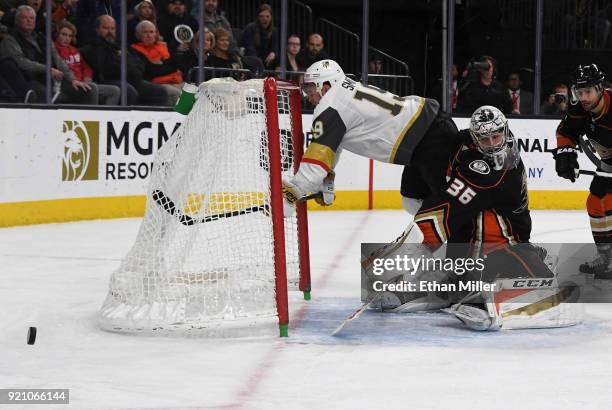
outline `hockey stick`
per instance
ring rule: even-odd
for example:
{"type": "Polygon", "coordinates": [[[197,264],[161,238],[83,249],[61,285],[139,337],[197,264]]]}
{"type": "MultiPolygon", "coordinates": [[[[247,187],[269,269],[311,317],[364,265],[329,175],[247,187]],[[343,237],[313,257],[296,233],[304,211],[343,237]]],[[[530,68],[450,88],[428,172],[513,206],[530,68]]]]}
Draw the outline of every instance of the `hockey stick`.
{"type": "MultiPolygon", "coordinates": [[[[206,223],[220,219],[243,215],[256,212],[262,212],[266,215],[270,215],[269,205],[256,205],[238,210],[225,212],[206,216],[202,218],[195,218],[182,212],[170,198],[161,190],[154,190],[152,193],[153,200],[165,211],[178,219],[180,223],[186,226],[191,226],[200,223],[206,223]]],[[[322,197],[322,192],[301,197],[298,201],[299,203],[312,199],[322,197]]]]}
{"type": "Polygon", "coordinates": [[[607,164],[601,160],[595,151],[591,143],[585,135],[582,135],[579,139],[579,144],[583,151],[592,163],[599,169],[603,171],[612,173],[612,166],[607,164]]]}
{"type": "MultiPolygon", "coordinates": [[[[372,252],[368,257],[364,258],[361,262],[362,269],[367,271],[371,266],[375,259],[383,258],[395,252],[407,239],[414,224],[412,221],[410,224],[402,234],[392,242],[372,252]]],[[[377,292],[370,296],[370,298],[351,314],[332,332],[331,336],[336,336],[346,325],[355,320],[367,309],[375,302],[378,301],[381,294],[377,292]]]]}
{"type": "Polygon", "coordinates": [[[369,256],[365,258],[361,261],[361,265],[363,269],[368,270],[372,264],[375,259],[382,258],[394,252],[404,243],[408,236],[413,226],[414,222],[411,222],[402,234],[398,237],[392,242],[387,244],[382,247],[375,250],[369,256]]]}
{"type": "Polygon", "coordinates": [[[596,171],[598,170],[593,171],[589,170],[579,170],[579,174],[584,175],[598,176],[608,178],[612,178],[612,172],[596,171]]]}
{"type": "Polygon", "coordinates": [[[331,336],[336,336],[347,324],[356,319],[370,306],[378,299],[378,294],[375,294],[370,300],[365,303],[346,318],[331,334],[331,336]]]}

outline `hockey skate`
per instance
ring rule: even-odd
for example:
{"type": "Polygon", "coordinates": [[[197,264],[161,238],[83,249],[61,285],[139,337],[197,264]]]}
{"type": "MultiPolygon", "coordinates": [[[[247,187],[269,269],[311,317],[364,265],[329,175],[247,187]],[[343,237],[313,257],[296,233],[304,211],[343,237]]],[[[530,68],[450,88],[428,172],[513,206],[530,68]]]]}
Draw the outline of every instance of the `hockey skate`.
{"type": "Polygon", "coordinates": [[[598,247],[598,256],[594,260],[584,263],[579,266],[579,271],[583,273],[589,274],[593,274],[595,280],[612,280],[612,249],[608,246],[604,248],[598,247]]]}

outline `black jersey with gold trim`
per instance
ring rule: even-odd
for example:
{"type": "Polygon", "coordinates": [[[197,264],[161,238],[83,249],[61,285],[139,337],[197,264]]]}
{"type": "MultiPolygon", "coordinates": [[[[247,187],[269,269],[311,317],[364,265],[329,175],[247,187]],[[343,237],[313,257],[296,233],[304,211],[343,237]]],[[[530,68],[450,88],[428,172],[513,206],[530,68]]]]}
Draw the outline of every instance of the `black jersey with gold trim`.
{"type": "Polygon", "coordinates": [[[524,166],[521,160],[516,168],[505,170],[494,170],[479,151],[471,144],[464,144],[454,156],[447,174],[448,181],[444,190],[437,194],[425,199],[415,218],[425,237],[424,242],[435,248],[445,242],[454,243],[471,243],[477,248],[476,253],[487,253],[500,246],[529,241],[531,229],[531,220],[528,207],[527,180],[524,166]]]}

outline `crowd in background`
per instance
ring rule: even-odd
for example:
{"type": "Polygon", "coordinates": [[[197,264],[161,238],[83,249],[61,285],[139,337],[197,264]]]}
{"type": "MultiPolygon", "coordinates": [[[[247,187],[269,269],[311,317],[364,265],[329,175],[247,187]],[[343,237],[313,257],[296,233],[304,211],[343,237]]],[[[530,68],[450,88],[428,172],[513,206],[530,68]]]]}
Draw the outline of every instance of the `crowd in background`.
{"type": "MultiPolygon", "coordinates": [[[[450,94],[452,111],[458,113],[469,114],[482,105],[490,105],[496,107],[506,114],[523,115],[532,115],[534,111],[534,96],[530,90],[524,87],[523,72],[517,69],[510,69],[505,76],[498,78],[498,63],[494,57],[485,55],[468,63],[461,73],[457,65],[453,65],[450,86],[451,90],[450,94]]],[[[568,85],[561,83],[556,83],[549,92],[543,96],[544,100],[540,107],[540,115],[560,115],[566,111],[570,100],[569,89],[568,85]]],[[[431,92],[431,97],[441,100],[442,87],[439,83],[431,92]]]]}
{"type": "MultiPolygon", "coordinates": [[[[219,0],[125,0],[128,12],[126,25],[128,41],[126,98],[129,105],[173,106],[185,81],[197,82],[199,61],[207,68],[207,76],[230,76],[242,80],[280,70],[280,41],[271,6],[263,3],[253,12],[254,20],[243,28],[232,27],[229,16],[219,11],[219,0]],[[199,42],[203,32],[203,56],[199,56],[199,42]],[[199,28],[198,17],[202,11],[204,26],[199,28]]],[[[51,103],[118,105],[120,100],[121,63],[120,28],[121,4],[119,0],[53,0],[52,8],[51,103]]],[[[46,77],[46,10],[42,0],[0,0],[0,102],[47,102],[46,77]]],[[[504,78],[498,78],[497,61],[491,56],[483,56],[468,64],[461,72],[454,66],[450,93],[452,112],[469,113],[481,105],[493,105],[507,114],[528,115],[534,112],[533,94],[525,88],[521,70],[509,70],[504,78]]],[[[295,33],[286,38],[286,68],[290,79],[300,80],[300,74],[314,62],[328,58],[323,37],[317,33],[295,33]]],[[[568,86],[558,82],[544,97],[540,110],[542,114],[557,115],[566,111],[569,100],[568,86]]],[[[382,60],[373,55],[369,65],[369,74],[385,74],[382,60]]],[[[441,101],[442,89],[441,84],[429,91],[430,96],[441,101]]],[[[373,77],[370,84],[386,88],[384,83],[373,77]]]]}
{"type": "MultiPolygon", "coordinates": [[[[275,25],[272,8],[267,4],[262,4],[254,11],[254,20],[243,28],[233,28],[227,15],[218,11],[218,0],[126,0],[128,12],[126,25],[128,42],[127,65],[127,104],[170,106],[176,102],[184,81],[196,82],[200,36],[204,33],[204,54],[201,58],[205,67],[213,69],[213,76],[232,76],[238,80],[242,80],[280,69],[280,44],[279,31],[275,25]],[[199,28],[198,17],[203,7],[204,26],[199,28]]],[[[51,27],[53,49],[51,54],[52,102],[74,104],[100,104],[117,105],[120,99],[121,59],[120,32],[121,5],[119,0],[53,0],[51,27]]],[[[46,102],[46,27],[45,8],[42,0],[0,0],[0,102],[46,102]]],[[[330,57],[325,51],[323,37],[317,33],[290,34],[287,40],[287,72],[303,72],[311,63],[330,57]],[[302,48],[302,36],[306,34],[306,47],[302,48]]]]}

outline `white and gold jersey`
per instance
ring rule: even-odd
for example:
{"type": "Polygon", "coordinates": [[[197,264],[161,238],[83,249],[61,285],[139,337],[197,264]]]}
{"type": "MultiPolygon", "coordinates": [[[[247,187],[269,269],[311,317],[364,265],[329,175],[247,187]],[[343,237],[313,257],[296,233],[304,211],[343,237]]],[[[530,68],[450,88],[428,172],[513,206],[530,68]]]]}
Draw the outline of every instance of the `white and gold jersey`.
{"type": "Polygon", "coordinates": [[[303,192],[316,192],[322,181],[333,168],[342,149],[379,161],[404,165],[409,165],[414,151],[438,113],[439,105],[437,101],[417,96],[400,97],[372,86],[367,86],[345,77],[341,84],[331,87],[321,99],[314,112],[312,130],[314,141],[310,144],[303,157],[298,174],[294,177],[294,182],[303,192]]]}

